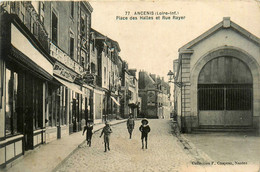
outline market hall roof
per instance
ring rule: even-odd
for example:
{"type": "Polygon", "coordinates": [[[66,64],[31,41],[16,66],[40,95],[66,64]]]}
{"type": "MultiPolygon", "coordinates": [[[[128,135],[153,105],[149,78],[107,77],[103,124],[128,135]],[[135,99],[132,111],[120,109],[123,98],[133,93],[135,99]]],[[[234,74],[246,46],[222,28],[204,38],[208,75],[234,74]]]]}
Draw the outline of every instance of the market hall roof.
{"type": "Polygon", "coordinates": [[[196,38],[186,44],[180,48],[178,49],[179,53],[193,53],[191,49],[190,48],[195,45],[207,38],[221,29],[225,29],[230,28],[234,30],[242,35],[243,35],[250,40],[254,42],[258,45],[260,45],[260,39],[254,35],[237,24],[231,21],[230,18],[231,17],[224,17],[222,22],[221,20],[221,22],[217,24],[213,27],[196,38]]]}

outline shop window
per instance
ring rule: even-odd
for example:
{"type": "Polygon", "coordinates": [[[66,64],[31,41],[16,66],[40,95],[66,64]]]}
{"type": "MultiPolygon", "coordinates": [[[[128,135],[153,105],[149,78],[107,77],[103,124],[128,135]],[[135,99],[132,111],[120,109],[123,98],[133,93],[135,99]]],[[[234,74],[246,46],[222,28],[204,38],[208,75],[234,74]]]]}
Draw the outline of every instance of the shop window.
{"type": "Polygon", "coordinates": [[[67,112],[68,114],[67,110],[66,106],[67,108],[69,104],[68,99],[68,89],[67,88],[63,88],[65,89],[64,100],[64,124],[67,124],[67,112]]]}
{"type": "Polygon", "coordinates": [[[5,107],[6,105],[5,112],[5,128],[6,136],[10,135],[14,135],[18,133],[18,131],[21,131],[21,129],[18,130],[18,123],[22,121],[18,121],[18,103],[17,99],[18,81],[18,74],[8,69],[6,69],[6,92],[5,107]]]}
{"type": "Polygon", "coordinates": [[[61,125],[65,125],[67,122],[66,123],[67,119],[67,114],[66,107],[67,101],[66,97],[67,93],[67,89],[63,86],[62,85],[60,92],[59,97],[58,95],[59,102],[56,103],[58,104],[60,111],[59,109],[59,114],[56,115],[59,116],[60,116],[60,121],[61,125]]]}
{"type": "Polygon", "coordinates": [[[59,89],[55,88],[57,89],[53,88],[50,88],[48,92],[49,92],[49,126],[56,126],[57,124],[57,120],[58,120],[57,115],[58,111],[57,113],[58,110],[57,103],[58,98],[57,93],[59,93],[59,89]]]}
{"type": "Polygon", "coordinates": [[[58,20],[57,16],[53,11],[52,14],[52,42],[57,45],[58,43],[58,20]]]}
{"type": "Polygon", "coordinates": [[[61,88],[58,88],[56,91],[55,97],[56,97],[55,105],[56,109],[56,115],[55,113],[57,120],[57,126],[59,126],[61,121],[60,118],[61,113],[60,104],[61,88]]]}
{"type": "Polygon", "coordinates": [[[35,96],[33,96],[34,102],[34,113],[35,111],[34,116],[34,129],[37,129],[42,128],[43,123],[42,119],[43,121],[42,107],[43,91],[42,83],[41,81],[36,79],[35,81],[34,79],[34,91],[33,95],[35,96]]]}

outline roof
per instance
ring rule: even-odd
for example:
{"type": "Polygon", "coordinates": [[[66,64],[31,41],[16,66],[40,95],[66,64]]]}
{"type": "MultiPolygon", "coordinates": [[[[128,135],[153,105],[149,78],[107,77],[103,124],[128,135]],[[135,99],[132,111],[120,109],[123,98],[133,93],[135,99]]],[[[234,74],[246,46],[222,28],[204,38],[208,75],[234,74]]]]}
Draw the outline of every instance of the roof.
{"type": "Polygon", "coordinates": [[[111,42],[113,46],[116,46],[119,52],[121,51],[120,47],[117,41],[115,41],[112,39],[104,35],[92,28],[91,27],[91,32],[95,32],[93,33],[97,34],[96,39],[101,39],[102,40],[111,42]]]}
{"type": "Polygon", "coordinates": [[[203,40],[207,38],[219,30],[224,28],[230,28],[236,31],[242,35],[243,35],[249,39],[250,40],[254,42],[259,45],[260,45],[260,39],[235,23],[230,20],[230,17],[224,17],[222,21],[198,37],[194,39],[180,48],[179,51],[179,53],[186,53],[184,52],[192,53],[192,50],[188,49],[190,48],[196,44],[197,44],[203,40]]]}

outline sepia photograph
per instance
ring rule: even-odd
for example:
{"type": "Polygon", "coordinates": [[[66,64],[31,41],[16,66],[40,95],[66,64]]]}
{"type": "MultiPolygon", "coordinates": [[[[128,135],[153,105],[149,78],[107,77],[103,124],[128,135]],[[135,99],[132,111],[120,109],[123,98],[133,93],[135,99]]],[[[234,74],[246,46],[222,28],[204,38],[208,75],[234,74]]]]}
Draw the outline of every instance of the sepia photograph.
{"type": "Polygon", "coordinates": [[[0,0],[0,171],[7,172],[200,172],[260,172],[260,0],[254,0],[121,0],[57,1],[47,0],[18,1],[0,0]]]}

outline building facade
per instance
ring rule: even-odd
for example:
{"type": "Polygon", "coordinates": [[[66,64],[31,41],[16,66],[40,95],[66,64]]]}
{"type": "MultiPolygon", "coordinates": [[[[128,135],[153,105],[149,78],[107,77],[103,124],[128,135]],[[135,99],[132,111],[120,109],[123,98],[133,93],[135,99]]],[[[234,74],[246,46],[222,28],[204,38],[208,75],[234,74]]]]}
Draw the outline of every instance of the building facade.
{"type": "Polygon", "coordinates": [[[140,117],[155,118],[167,118],[169,117],[171,112],[170,109],[170,87],[168,83],[164,82],[164,79],[157,76],[153,74],[148,74],[148,73],[144,71],[140,71],[139,74],[138,86],[139,88],[139,97],[140,95],[142,101],[141,106],[141,108],[140,117]]]}
{"type": "Polygon", "coordinates": [[[80,131],[83,125],[85,125],[85,121],[93,118],[93,90],[89,87],[84,87],[85,83],[83,79],[84,74],[90,70],[89,46],[91,13],[93,10],[89,3],[81,2],[64,2],[57,1],[53,2],[44,2],[44,25],[49,36],[50,44],[50,56],[56,61],[53,68],[54,80],[53,84],[48,86],[48,102],[46,106],[47,111],[46,122],[47,129],[46,140],[48,142],[64,136],[74,132],[80,131]]]}
{"type": "Polygon", "coordinates": [[[33,149],[41,144],[46,142],[46,121],[45,117],[46,111],[45,105],[46,105],[47,94],[48,85],[52,82],[53,76],[53,67],[54,61],[50,56],[48,51],[49,49],[48,34],[45,29],[40,16],[43,14],[36,10],[33,4],[29,2],[1,2],[1,19],[1,38],[0,43],[1,51],[0,66],[1,76],[0,115],[1,120],[0,129],[0,166],[2,167],[23,155],[26,150],[33,149]]]}
{"type": "Polygon", "coordinates": [[[234,129],[255,129],[259,131],[260,115],[259,117],[260,105],[260,96],[259,92],[260,82],[259,83],[260,75],[260,55],[259,50],[260,40],[256,37],[232,21],[227,16],[222,21],[206,32],[197,38],[188,43],[179,49],[179,59],[175,63],[175,82],[177,86],[175,86],[175,99],[179,125],[182,127],[183,131],[190,132],[197,129],[219,129],[223,130],[234,129]]]}
{"type": "Polygon", "coordinates": [[[123,75],[122,80],[122,85],[121,90],[123,99],[120,101],[122,102],[121,113],[121,115],[122,113],[124,118],[128,118],[130,113],[131,114],[132,114],[134,118],[136,118],[138,114],[138,106],[139,108],[138,101],[138,81],[136,77],[136,69],[128,69],[128,66],[126,62],[124,62],[123,65],[124,66],[122,74],[123,75]]]}
{"type": "Polygon", "coordinates": [[[103,121],[115,119],[120,116],[119,111],[120,107],[119,98],[119,90],[121,87],[120,79],[121,81],[120,72],[120,63],[121,57],[120,59],[119,53],[121,50],[119,44],[117,42],[95,30],[92,27],[91,34],[91,58],[96,59],[91,62],[91,71],[95,72],[95,84],[94,82],[95,88],[95,118],[103,121]]]}
{"type": "Polygon", "coordinates": [[[84,77],[86,72],[90,70],[89,46],[91,13],[93,9],[88,2],[41,2],[43,1],[25,2],[16,1],[14,2],[1,2],[1,38],[0,42],[1,48],[0,68],[1,74],[0,116],[1,120],[0,137],[0,166],[3,167],[20,157],[29,149],[33,149],[41,144],[64,137],[70,133],[80,131],[86,120],[93,118],[91,113],[93,89],[85,83],[84,77]]]}

